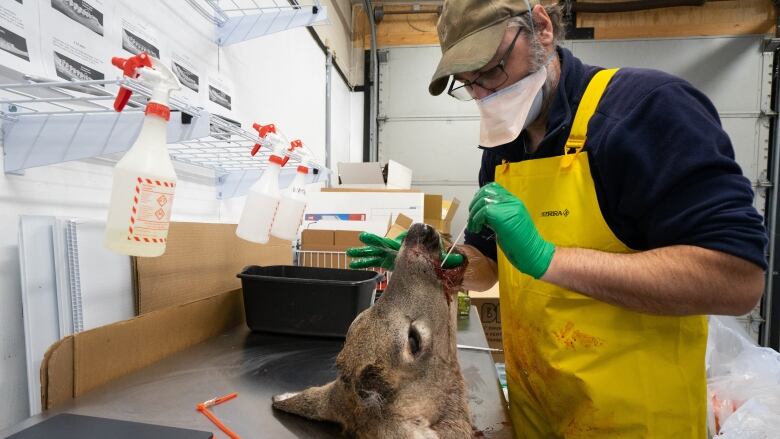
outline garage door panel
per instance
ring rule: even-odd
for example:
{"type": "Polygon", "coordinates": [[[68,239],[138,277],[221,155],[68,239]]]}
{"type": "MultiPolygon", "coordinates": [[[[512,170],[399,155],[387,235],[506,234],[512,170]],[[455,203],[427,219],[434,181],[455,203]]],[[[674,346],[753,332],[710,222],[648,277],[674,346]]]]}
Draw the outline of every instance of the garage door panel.
{"type": "Polygon", "coordinates": [[[380,124],[380,161],[385,162],[390,159],[397,161],[412,169],[414,180],[466,182],[476,183],[481,159],[481,152],[478,148],[479,121],[437,121],[390,121],[380,124]]]}
{"type": "Polygon", "coordinates": [[[380,105],[380,114],[391,118],[395,117],[418,116],[478,116],[478,112],[475,102],[461,102],[444,93],[435,97],[428,94],[428,86],[442,53],[438,46],[416,46],[412,47],[391,48],[388,52],[388,62],[381,64],[380,105]]]}
{"type": "Polygon", "coordinates": [[[719,112],[737,112],[756,111],[760,106],[762,63],[760,52],[762,36],[743,37],[667,39],[617,41],[575,41],[571,43],[571,49],[575,55],[587,64],[609,67],[641,67],[661,70],[680,77],[688,81],[704,93],[712,100],[719,112]]]}
{"type": "Polygon", "coordinates": [[[722,118],[722,124],[724,129],[728,134],[732,142],[734,148],[736,160],[741,167],[744,175],[753,182],[757,180],[764,167],[759,165],[758,142],[759,144],[758,131],[760,122],[754,118],[722,118]]]}

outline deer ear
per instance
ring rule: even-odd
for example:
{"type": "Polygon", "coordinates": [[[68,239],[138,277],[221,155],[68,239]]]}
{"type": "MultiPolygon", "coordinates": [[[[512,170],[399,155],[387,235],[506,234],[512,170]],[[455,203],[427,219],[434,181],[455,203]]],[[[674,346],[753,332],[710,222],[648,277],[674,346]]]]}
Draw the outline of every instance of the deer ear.
{"type": "Polygon", "coordinates": [[[311,419],[325,421],[340,422],[336,415],[339,406],[336,383],[336,380],[323,386],[317,387],[312,387],[300,392],[286,393],[274,396],[272,399],[274,408],[311,419]]]}

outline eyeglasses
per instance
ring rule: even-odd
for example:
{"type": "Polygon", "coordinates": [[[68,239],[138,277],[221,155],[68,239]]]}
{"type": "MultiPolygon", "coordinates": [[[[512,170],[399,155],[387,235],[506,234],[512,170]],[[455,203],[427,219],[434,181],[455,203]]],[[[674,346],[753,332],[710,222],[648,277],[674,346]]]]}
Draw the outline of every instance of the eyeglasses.
{"type": "Polygon", "coordinates": [[[508,79],[508,75],[505,69],[506,61],[511,53],[519,36],[522,32],[522,28],[518,26],[518,30],[510,45],[496,66],[484,71],[478,73],[477,77],[472,80],[458,80],[453,77],[447,93],[451,96],[461,101],[470,101],[474,99],[471,93],[473,85],[476,85],[492,93],[505,84],[508,79]]]}

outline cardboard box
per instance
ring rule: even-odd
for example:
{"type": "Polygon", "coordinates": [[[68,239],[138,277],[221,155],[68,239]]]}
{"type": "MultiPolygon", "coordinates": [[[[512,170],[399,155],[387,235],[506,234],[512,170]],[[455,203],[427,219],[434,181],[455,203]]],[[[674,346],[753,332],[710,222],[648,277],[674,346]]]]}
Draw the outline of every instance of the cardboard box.
{"type": "MultiPolygon", "coordinates": [[[[472,305],[476,307],[490,348],[503,349],[500,308],[499,299],[499,287],[497,282],[490,290],[483,292],[478,292],[470,291],[468,294],[472,305]]],[[[504,363],[504,356],[503,352],[492,352],[493,358],[496,363],[504,363]]]]}
{"type": "Polygon", "coordinates": [[[137,293],[137,314],[142,314],[159,309],[190,302],[222,292],[240,288],[240,280],[235,275],[248,265],[292,265],[292,247],[291,242],[273,238],[267,244],[261,245],[242,240],[235,235],[236,225],[232,224],[174,222],[170,224],[168,245],[164,255],[153,258],[134,258],[137,293]]]}
{"type": "Polygon", "coordinates": [[[456,197],[451,200],[444,200],[442,195],[426,194],[424,201],[424,222],[434,227],[440,233],[446,235],[451,235],[451,225],[460,203],[456,197]]]}
{"type": "Polygon", "coordinates": [[[393,160],[389,160],[387,166],[387,176],[385,178],[381,164],[377,162],[339,162],[337,166],[340,185],[343,187],[356,188],[380,188],[411,189],[413,170],[393,160]]]}
{"type": "Polygon", "coordinates": [[[389,191],[379,190],[367,191],[335,190],[327,189],[316,192],[307,193],[307,204],[304,219],[307,223],[314,221],[340,221],[347,224],[359,221],[374,221],[388,223],[395,219],[398,214],[402,213],[418,222],[423,222],[424,194],[419,192],[403,191],[389,191]]]}
{"type": "MultiPolygon", "coordinates": [[[[132,319],[78,333],[64,338],[51,346],[45,354],[41,367],[41,392],[42,410],[55,408],[95,388],[127,374],[147,366],[168,356],[220,334],[244,322],[243,298],[240,289],[217,294],[197,301],[157,310],[132,319]]],[[[235,277],[235,273],[225,273],[225,277],[235,277]]]]}
{"type": "Polygon", "coordinates": [[[413,223],[412,219],[400,213],[396,218],[395,222],[390,226],[385,236],[394,239],[398,236],[405,231],[409,229],[413,223]]]}
{"type": "Polygon", "coordinates": [[[302,231],[301,238],[301,250],[322,251],[345,251],[347,248],[363,246],[359,238],[360,231],[328,230],[311,230],[307,229],[302,231]]]}
{"type": "MultiPolygon", "coordinates": [[[[424,194],[423,203],[423,213],[421,218],[400,209],[396,209],[395,213],[399,214],[404,213],[415,221],[421,221],[434,227],[443,235],[451,235],[451,225],[461,202],[456,198],[449,200],[445,200],[442,195],[430,194],[424,194]]],[[[386,193],[391,193],[418,192],[414,190],[396,189],[387,189],[381,190],[373,189],[351,188],[335,187],[337,188],[322,188],[321,192],[326,193],[330,192],[373,193],[377,194],[386,193]]],[[[375,195],[373,198],[378,199],[375,195]]]]}
{"type": "Polygon", "coordinates": [[[380,235],[382,235],[386,232],[389,221],[336,221],[321,220],[317,221],[311,222],[306,221],[303,225],[304,229],[315,230],[333,230],[356,231],[364,231],[380,235]]]}
{"type": "Polygon", "coordinates": [[[385,181],[383,176],[381,164],[378,162],[339,162],[337,165],[337,171],[340,184],[345,186],[356,187],[385,188],[385,181]]]}
{"type": "Polygon", "coordinates": [[[387,180],[386,184],[387,188],[402,189],[411,189],[413,173],[411,169],[393,160],[389,160],[388,165],[387,180]]]}

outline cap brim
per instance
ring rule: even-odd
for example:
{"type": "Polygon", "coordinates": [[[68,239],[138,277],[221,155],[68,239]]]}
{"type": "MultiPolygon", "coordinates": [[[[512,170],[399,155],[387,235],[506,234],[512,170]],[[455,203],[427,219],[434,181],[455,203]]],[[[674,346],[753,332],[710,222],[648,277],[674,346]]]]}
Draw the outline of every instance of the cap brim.
{"type": "Polygon", "coordinates": [[[478,70],[485,66],[494,56],[505,34],[508,20],[504,20],[498,23],[483,29],[468,36],[457,43],[444,52],[429,85],[429,93],[435,96],[440,95],[447,86],[450,75],[478,70]]]}

